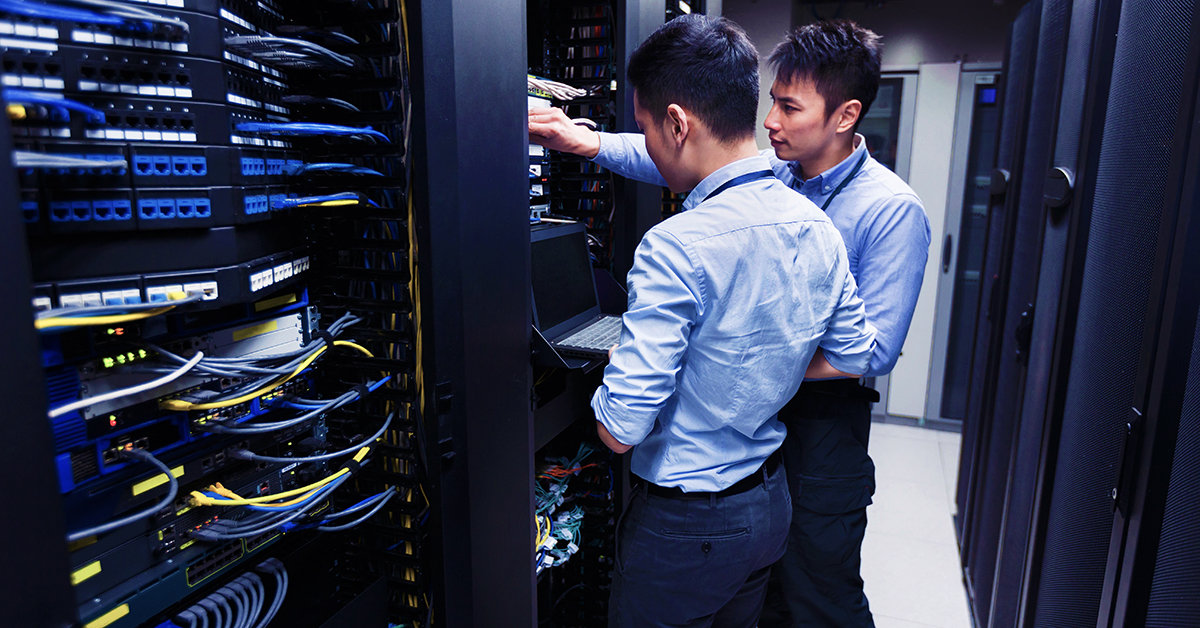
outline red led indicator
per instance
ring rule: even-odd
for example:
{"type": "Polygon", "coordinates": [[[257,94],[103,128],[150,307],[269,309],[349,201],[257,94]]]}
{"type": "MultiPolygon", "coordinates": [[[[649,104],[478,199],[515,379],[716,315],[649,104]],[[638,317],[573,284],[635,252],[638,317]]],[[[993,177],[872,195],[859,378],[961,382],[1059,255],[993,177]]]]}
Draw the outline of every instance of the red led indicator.
{"type": "Polygon", "coordinates": [[[117,427],[117,418],[114,416],[110,416],[109,421],[109,425],[114,428],[117,427]]]}

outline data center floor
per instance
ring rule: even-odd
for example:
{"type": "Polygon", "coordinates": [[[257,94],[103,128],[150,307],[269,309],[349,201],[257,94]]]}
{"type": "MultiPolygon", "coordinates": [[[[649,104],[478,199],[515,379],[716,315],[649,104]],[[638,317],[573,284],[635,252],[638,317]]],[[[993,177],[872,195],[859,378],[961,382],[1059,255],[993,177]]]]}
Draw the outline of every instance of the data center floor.
{"type": "Polygon", "coordinates": [[[965,628],[971,626],[953,524],[957,472],[961,438],[959,434],[911,426],[874,422],[872,427],[869,451],[877,467],[877,489],[873,503],[868,509],[868,527],[864,542],[862,574],[867,594],[878,628],[965,628]]]}

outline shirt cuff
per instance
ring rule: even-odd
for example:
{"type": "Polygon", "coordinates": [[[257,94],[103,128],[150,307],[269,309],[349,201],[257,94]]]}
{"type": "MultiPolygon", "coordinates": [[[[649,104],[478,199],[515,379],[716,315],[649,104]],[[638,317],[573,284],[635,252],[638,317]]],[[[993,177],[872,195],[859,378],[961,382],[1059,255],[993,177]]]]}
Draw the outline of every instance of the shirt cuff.
{"type": "Polygon", "coordinates": [[[589,160],[607,169],[613,169],[616,164],[623,163],[624,159],[624,151],[622,147],[622,142],[613,134],[605,132],[597,132],[599,139],[599,149],[597,155],[589,160]]]}
{"type": "Polygon", "coordinates": [[[631,409],[613,398],[610,394],[607,385],[602,385],[596,390],[591,401],[591,406],[597,419],[619,443],[626,445],[634,446],[642,442],[649,433],[653,424],[654,416],[647,417],[644,413],[631,409]]]}
{"type": "Polygon", "coordinates": [[[876,343],[873,339],[863,350],[850,353],[832,353],[825,350],[824,355],[827,362],[834,368],[844,373],[860,376],[868,372],[876,343]]]}

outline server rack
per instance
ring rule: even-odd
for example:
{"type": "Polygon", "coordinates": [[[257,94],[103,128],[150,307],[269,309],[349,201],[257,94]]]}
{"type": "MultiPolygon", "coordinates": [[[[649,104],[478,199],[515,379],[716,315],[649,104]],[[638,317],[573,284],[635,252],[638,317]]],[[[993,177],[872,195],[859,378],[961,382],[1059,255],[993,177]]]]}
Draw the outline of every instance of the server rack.
{"type": "MultiPolygon", "coordinates": [[[[992,174],[991,194],[979,306],[971,358],[971,383],[963,429],[963,448],[960,460],[956,526],[960,537],[960,552],[968,564],[975,538],[973,530],[978,511],[976,504],[982,483],[985,437],[989,430],[990,389],[982,384],[994,378],[996,354],[988,350],[1004,324],[1000,317],[1003,311],[1001,280],[1007,274],[1006,237],[1013,212],[1007,208],[1017,200],[1013,190],[1019,183],[1020,170],[1015,167],[1023,148],[1025,135],[1023,131],[1029,105],[1028,101],[1041,3],[1034,1],[1024,7],[1013,26],[1006,56],[1004,81],[1001,92],[1002,101],[1000,138],[997,146],[996,169],[992,174]]],[[[968,589],[973,588],[973,577],[968,567],[968,589]]]]}
{"type": "Polygon", "coordinates": [[[961,532],[976,618],[982,625],[1186,625],[1194,622],[1197,607],[1192,592],[1200,578],[1194,567],[1200,548],[1195,526],[1196,404],[1197,292],[1183,277],[1196,273],[1195,183],[1184,174],[1196,168],[1198,25],[1193,2],[1126,3],[1073,1],[1058,106],[1052,167],[1039,186],[1040,257],[1033,313],[1028,331],[1028,375],[1013,389],[1015,401],[1006,412],[1019,412],[998,451],[979,452],[979,438],[964,443],[964,469],[976,469],[960,486],[959,501],[968,508],[961,532]],[[1007,456],[1002,515],[977,510],[996,474],[978,474],[979,457],[999,454],[1007,456]],[[999,533],[993,586],[982,592],[980,581],[980,517],[999,533]],[[1160,71],[1152,83],[1137,75],[1149,57],[1160,71]],[[1131,179],[1142,183],[1136,193],[1121,184],[1131,179]],[[1152,109],[1161,114],[1133,125],[1152,109]]]}
{"type": "MultiPolygon", "coordinates": [[[[73,620],[73,596],[69,584],[69,564],[62,549],[47,551],[61,545],[66,533],[54,479],[53,444],[48,423],[24,418],[45,416],[46,404],[41,395],[30,395],[28,391],[40,391],[44,386],[42,372],[27,365],[36,363],[38,352],[36,334],[28,325],[34,313],[26,299],[4,299],[2,320],[11,333],[0,375],[0,387],[9,404],[9,419],[2,423],[3,462],[7,476],[18,479],[13,488],[15,500],[42,514],[37,517],[3,517],[4,553],[11,558],[11,572],[22,577],[7,579],[0,597],[0,616],[7,625],[68,626],[73,620]]],[[[4,211],[0,217],[0,265],[7,270],[6,285],[17,294],[31,294],[29,261],[23,228],[16,212],[4,211]]],[[[0,203],[6,208],[17,207],[16,182],[12,165],[10,131],[7,117],[0,117],[0,203]]]]}
{"type": "MultiPolygon", "coordinates": [[[[304,616],[304,623],[399,621],[427,615],[410,588],[419,585],[420,538],[411,532],[420,481],[414,463],[415,413],[410,412],[403,256],[407,248],[398,229],[408,182],[397,162],[405,155],[404,118],[382,104],[404,101],[402,6],[387,0],[330,11],[313,5],[176,0],[145,4],[95,3],[96,11],[52,3],[14,3],[5,7],[4,74],[36,92],[5,92],[26,107],[5,112],[22,120],[20,181],[14,181],[8,115],[2,129],[5,228],[6,312],[13,335],[3,386],[14,386],[7,446],[20,448],[23,508],[6,518],[6,553],[19,559],[6,589],[5,622],[14,625],[170,625],[208,611],[188,606],[205,594],[221,603],[228,621],[248,615],[304,616]],[[201,506],[179,502],[142,516],[151,534],[130,530],[130,541],[109,552],[110,534],[131,528],[103,526],[67,548],[63,513],[74,530],[134,510],[138,499],[159,500],[162,487],[223,474],[228,481],[284,464],[240,465],[198,426],[206,421],[265,416],[264,395],[209,416],[179,414],[159,421],[158,398],[134,412],[117,407],[104,425],[82,431],[61,400],[98,394],[74,383],[49,389],[64,419],[48,423],[41,362],[60,376],[110,342],[102,337],[144,333],[143,338],[202,343],[248,322],[264,324],[233,330],[232,345],[270,333],[293,317],[298,322],[283,335],[321,334],[309,325],[321,313],[330,321],[349,308],[361,312],[358,340],[376,350],[371,357],[326,359],[338,367],[297,378],[303,367],[273,385],[320,395],[385,371],[390,376],[353,393],[357,406],[322,410],[320,427],[298,445],[318,453],[355,442],[392,415],[371,441],[372,463],[347,469],[348,493],[310,499],[323,514],[348,507],[376,490],[383,499],[369,502],[379,519],[336,537],[281,536],[272,518],[270,534],[197,553],[207,540],[170,525],[201,506]],[[184,307],[159,319],[118,316],[119,322],[85,321],[99,328],[36,348],[31,328],[35,308],[68,308],[78,289],[88,305],[93,286],[120,285],[122,294],[100,294],[106,306],[130,305],[130,299],[176,298],[150,283],[206,263],[190,258],[200,253],[207,259],[233,259],[236,266],[203,272],[184,307]],[[349,149],[335,140],[324,145],[256,136],[242,122],[322,120],[336,104],[340,121],[376,125],[397,139],[395,146],[349,149]],[[175,468],[157,477],[123,465],[107,446],[158,453],[175,468]],[[305,73],[313,52],[342,66],[328,73],[348,87],[335,102],[305,73]],[[299,32],[355,56],[337,55],[319,44],[303,53],[274,54],[294,44],[269,35],[299,32]],[[285,206],[340,205],[336,218],[326,208],[282,216],[271,230],[254,226],[285,206]],[[267,591],[283,601],[288,566],[294,590],[318,593],[268,608],[267,591]],[[253,574],[249,556],[270,557],[274,585],[253,574]],[[347,158],[355,164],[322,164],[321,175],[300,175],[304,162],[347,158]],[[310,306],[308,289],[281,293],[268,287],[298,287],[315,264],[323,276],[303,284],[316,296],[310,306]],[[270,248],[280,239],[304,245],[302,259],[270,248]],[[353,243],[318,224],[356,225],[353,243]],[[363,305],[364,286],[393,298],[363,305]],[[387,181],[348,183],[344,175],[365,173],[387,181]],[[330,192],[345,184],[363,193],[352,198],[330,192]],[[264,251],[269,256],[242,264],[244,251],[264,251]],[[300,193],[321,195],[323,201],[302,202],[300,193]],[[29,162],[30,155],[55,162],[53,166],[29,162]],[[115,272],[135,273],[134,278],[107,279],[115,272]],[[131,481],[133,499],[118,497],[131,481]],[[280,100],[297,92],[311,99],[280,100]],[[97,561],[79,556],[104,551],[97,561]]],[[[258,495],[281,490],[286,469],[263,476],[258,495]]],[[[185,394],[210,394],[240,384],[212,379],[185,394]]],[[[217,516],[195,526],[212,532],[217,516]]],[[[48,317],[40,327],[70,327],[48,317]]],[[[339,130],[343,136],[383,134],[339,130]]]]}
{"type": "Polygon", "coordinates": [[[993,285],[988,307],[995,316],[993,330],[999,333],[982,349],[993,366],[993,376],[972,382],[972,387],[983,385],[985,404],[981,409],[987,431],[978,461],[982,464],[980,477],[989,479],[973,505],[976,516],[968,564],[974,564],[972,583],[978,615],[989,616],[993,608],[995,567],[1006,493],[1006,475],[1017,434],[1015,408],[1019,404],[1029,348],[1029,330],[1034,317],[1033,305],[1041,240],[1041,204],[1043,176],[1049,162],[1065,48],[1069,3],[1063,0],[1044,0],[1041,5],[1037,44],[1035,49],[1027,124],[1023,130],[1026,135],[1018,163],[1020,169],[1014,202],[1005,206],[1006,220],[1002,243],[1006,258],[993,285]]]}

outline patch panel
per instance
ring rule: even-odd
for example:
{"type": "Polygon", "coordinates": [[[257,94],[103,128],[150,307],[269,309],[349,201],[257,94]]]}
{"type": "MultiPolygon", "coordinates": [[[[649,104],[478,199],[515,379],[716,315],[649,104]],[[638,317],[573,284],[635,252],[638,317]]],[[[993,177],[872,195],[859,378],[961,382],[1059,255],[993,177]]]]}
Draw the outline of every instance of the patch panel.
{"type": "MultiPolygon", "coordinates": [[[[151,231],[221,227],[271,220],[288,220],[289,213],[271,211],[270,198],[284,196],[282,189],[263,187],[202,186],[190,187],[140,187],[136,189],[86,190],[64,189],[47,186],[40,201],[28,200],[22,207],[31,234],[55,234],[97,231],[151,231]]],[[[198,162],[204,157],[177,157],[157,156],[158,167],[166,169],[185,168],[201,171],[206,166],[198,162]]],[[[140,177],[141,182],[153,181],[151,177],[140,177]]],[[[168,175],[174,182],[184,177],[168,175]]],[[[138,156],[139,159],[149,160],[151,156],[138,156]]]]}
{"type": "MultiPolygon", "coordinates": [[[[51,223],[77,223],[94,222],[99,223],[112,222],[116,223],[131,221],[133,217],[132,206],[128,199],[95,199],[97,200],[51,201],[46,205],[46,213],[51,223]]],[[[36,210],[37,202],[25,201],[21,206],[27,217],[36,210]]]]}
{"type": "MultiPolygon", "coordinates": [[[[14,131],[26,130],[31,137],[55,137],[83,141],[131,142],[191,146],[202,145],[255,144],[244,137],[242,141],[233,141],[233,137],[243,137],[233,129],[240,122],[286,122],[286,118],[273,114],[269,115],[247,109],[202,102],[180,103],[146,98],[104,94],[78,96],[76,100],[105,114],[102,124],[91,124],[81,116],[74,116],[67,122],[38,126],[31,120],[21,124],[14,123],[14,131]]],[[[272,140],[257,145],[287,147],[286,141],[272,140]]]]}
{"type": "Polygon", "coordinates": [[[212,206],[210,198],[197,196],[183,197],[139,198],[137,202],[138,206],[138,217],[140,221],[158,221],[175,220],[182,221],[194,219],[209,219],[212,215],[212,206]]]}
{"type": "Polygon", "coordinates": [[[143,142],[135,143],[55,141],[32,141],[20,146],[20,150],[93,160],[124,160],[129,168],[93,168],[21,169],[21,187],[32,191],[42,188],[114,188],[221,187],[286,183],[292,178],[286,172],[304,163],[289,151],[221,146],[166,146],[143,142]]]}

